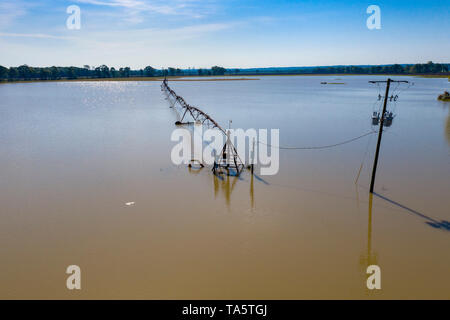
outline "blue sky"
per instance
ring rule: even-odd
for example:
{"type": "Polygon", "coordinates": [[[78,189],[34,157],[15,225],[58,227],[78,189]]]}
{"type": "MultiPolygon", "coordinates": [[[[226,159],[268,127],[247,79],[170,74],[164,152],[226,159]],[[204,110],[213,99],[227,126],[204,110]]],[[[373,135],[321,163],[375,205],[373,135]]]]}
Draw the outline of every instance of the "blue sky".
{"type": "Polygon", "coordinates": [[[39,1],[17,0],[0,0],[0,65],[15,66],[26,64],[33,66],[71,65],[76,66],[105,64],[116,67],[125,66],[140,68],[150,65],[156,68],[172,66],[181,68],[221,66],[230,67],[309,66],[319,65],[413,63],[432,61],[450,63],[450,0],[391,1],[277,0],[58,0],[39,1]],[[81,10],[81,30],[69,30],[66,26],[67,17],[66,8],[70,5],[78,5],[81,10]],[[381,10],[381,30],[369,30],[365,24],[369,15],[365,12],[369,5],[378,5],[381,10]]]}

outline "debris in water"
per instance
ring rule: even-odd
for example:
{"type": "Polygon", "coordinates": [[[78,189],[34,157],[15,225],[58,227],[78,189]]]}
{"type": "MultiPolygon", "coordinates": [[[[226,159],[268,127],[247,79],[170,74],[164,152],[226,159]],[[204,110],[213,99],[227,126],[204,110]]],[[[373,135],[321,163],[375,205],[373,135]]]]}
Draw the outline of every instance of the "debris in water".
{"type": "Polygon", "coordinates": [[[444,94],[442,94],[438,96],[438,100],[445,101],[450,101],[450,93],[447,91],[445,91],[444,94]]]}

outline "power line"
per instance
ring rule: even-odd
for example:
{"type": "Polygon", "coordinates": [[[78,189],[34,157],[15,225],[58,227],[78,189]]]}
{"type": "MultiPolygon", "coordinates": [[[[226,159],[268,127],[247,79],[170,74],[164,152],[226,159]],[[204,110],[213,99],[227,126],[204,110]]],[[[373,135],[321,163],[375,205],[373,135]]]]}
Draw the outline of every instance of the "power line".
{"type": "Polygon", "coordinates": [[[273,147],[279,149],[292,150],[296,150],[323,149],[330,148],[346,144],[355,141],[364,137],[378,132],[373,130],[371,131],[366,133],[348,140],[343,141],[335,144],[330,145],[318,146],[298,147],[275,146],[259,141],[258,142],[258,143],[271,147],[273,147]]]}

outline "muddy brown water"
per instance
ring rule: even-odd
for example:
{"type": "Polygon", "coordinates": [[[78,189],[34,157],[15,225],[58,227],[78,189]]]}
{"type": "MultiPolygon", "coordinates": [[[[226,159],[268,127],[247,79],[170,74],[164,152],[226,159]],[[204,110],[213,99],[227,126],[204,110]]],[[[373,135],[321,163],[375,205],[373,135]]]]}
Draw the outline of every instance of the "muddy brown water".
{"type": "MultiPolygon", "coordinates": [[[[370,198],[368,189],[376,140],[374,135],[336,148],[320,150],[280,150],[280,172],[273,176],[250,175],[247,171],[240,177],[215,177],[207,167],[201,170],[171,164],[170,152],[175,143],[170,140],[176,116],[161,92],[158,82],[77,82],[0,84],[0,299],[56,298],[187,299],[439,298],[450,299],[450,196],[449,103],[438,102],[436,96],[449,88],[447,79],[394,77],[415,82],[409,89],[398,88],[399,100],[390,106],[397,115],[383,137],[374,197],[370,198]],[[83,289],[70,291],[66,287],[66,267],[73,264],[81,266],[83,289]],[[380,265],[382,290],[370,292],[366,287],[366,267],[371,264],[380,265]],[[362,162],[363,166],[357,185],[355,179],[362,162]]],[[[341,86],[323,85],[319,82],[333,82],[336,77],[274,77],[251,81],[174,82],[170,86],[190,103],[201,108],[225,127],[231,118],[235,128],[280,128],[280,144],[290,146],[323,145],[338,142],[371,130],[370,118],[380,89],[367,81],[383,77],[339,76],[341,86]]]]}

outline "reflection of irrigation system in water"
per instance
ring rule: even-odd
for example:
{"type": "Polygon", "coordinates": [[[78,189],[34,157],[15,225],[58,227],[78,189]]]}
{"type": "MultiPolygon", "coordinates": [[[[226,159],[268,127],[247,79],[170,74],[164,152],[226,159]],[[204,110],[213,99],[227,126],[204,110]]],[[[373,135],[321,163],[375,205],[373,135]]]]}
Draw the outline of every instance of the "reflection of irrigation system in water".
{"type": "MultiPolygon", "coordinates": [[[[238,180],[242,180],[241,176],[235,175],[229,175],[223,176],[218,174],[214,174],[213,176],[214,194],[215,198],[217,197],[220,191],[221,191],[225,199],[227,207],[230,208],[231,199],[231,195],[233,191],[238,180]]],[[[256,175],[252,174],[250,177],[250,188],[249,192],[250,198],[250,203],[252,210],[254,207],[254,177],[264,183],[267,184],[267,183],[256,175]]],[[[204,168],[204,167],[195,168],[189,165],[188,169],[190,174],[196,175],[200,173],[204,168]]]]}

